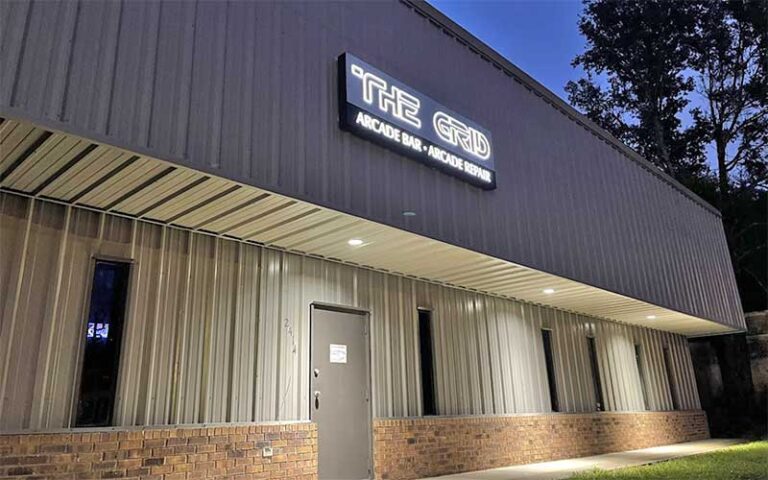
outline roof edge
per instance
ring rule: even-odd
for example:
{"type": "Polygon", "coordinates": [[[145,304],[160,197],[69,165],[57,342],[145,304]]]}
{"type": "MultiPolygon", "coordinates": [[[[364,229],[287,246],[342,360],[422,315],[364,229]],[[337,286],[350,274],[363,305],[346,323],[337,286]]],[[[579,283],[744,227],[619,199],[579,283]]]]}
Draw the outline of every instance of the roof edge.
{"type": "Polygon", "coordinates": [[[471,50],[512,76],[565,115],[591,132],[660,179],[671,186],[706,210],[718,217],[722,217],[720,211],[682,184],[647,160],[637,152],[626,145],[610,133],[579,112],[572,106],[514,64],[502,55],[424,0],[400,0],[400,2],[413,9],[451,34],[464,41],[471,50]]]}

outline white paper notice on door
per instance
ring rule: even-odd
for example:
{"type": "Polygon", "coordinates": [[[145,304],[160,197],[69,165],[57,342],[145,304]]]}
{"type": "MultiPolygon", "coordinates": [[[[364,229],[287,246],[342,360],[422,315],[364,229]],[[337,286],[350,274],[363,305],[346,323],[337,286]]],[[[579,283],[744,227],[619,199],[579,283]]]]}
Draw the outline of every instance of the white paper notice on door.
{"type": "Polygon", "coordinates": [[[330,344],[330,363],[340,363],[347,364],[347,345],[334,344],[330,344]]]}

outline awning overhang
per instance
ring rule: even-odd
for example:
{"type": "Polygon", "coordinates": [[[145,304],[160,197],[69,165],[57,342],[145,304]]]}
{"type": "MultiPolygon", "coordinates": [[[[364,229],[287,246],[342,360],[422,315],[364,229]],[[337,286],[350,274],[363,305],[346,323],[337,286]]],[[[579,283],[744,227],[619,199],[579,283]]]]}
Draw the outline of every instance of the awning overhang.
{"type": "Polygon", "coordinates": [[[450,286],[552,307],[585,315],[692,336],[733,332],[731,327],[521,265],[352,215],[284,196],[77,136],[55,131],[26,122],[4,119],[0,125],[0,190],[150,221],[284,250],[425,280],[450,286]],[[350,245],[350,239],[361,239],[361,245],[350,245]]]}

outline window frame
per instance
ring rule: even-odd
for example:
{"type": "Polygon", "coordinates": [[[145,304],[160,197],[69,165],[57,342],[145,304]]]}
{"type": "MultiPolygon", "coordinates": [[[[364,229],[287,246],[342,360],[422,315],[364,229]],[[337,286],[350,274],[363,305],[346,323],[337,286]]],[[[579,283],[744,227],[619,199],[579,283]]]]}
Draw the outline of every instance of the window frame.
{"type": "Polygon", "coordinates": [[[547,378],[551,410],[553,412],[560,412],[561,410],[557,385],[557,378],[555,368],[555,358],[553,340],[552,341],[553,331],[551,328],[541,328],[542,345],[545,363],[545,367],[547,378]]]}
{"type": "Polygon", "coordinates": [[[80,315],[80,323],[76,367],[77,376],[74,385],[70,410],[69,421],[70,428],[99,428],[113,426],[120,396],[120,383],[123,368],[122,359],[126,337],[126,323],[130,317],[130,307],[132,302],[134,270],[136,262],[131,258],[103,255],[92,255],[85,283],[87,287],[80,315]],[[82,394],[82,387],[86,355],[88,326],[92,308],[92,297],[94,290],[94,282],[97,269],[99,263],[123,264],[127,271],[125,277],[125,292],[121,323],[117,345],[114,376],[114,384],[112,388],[112,404],[106,424],[79,424],[78,419],[78,412],[82,394]]]}
{"type": "Polygon", "coordinates": [[[420,386],[421,402],[421,416],[438,416],[438,412],[436,382],[435,383],[436,375],[434,340],[434,322],[431,310],[424,308],[417,308],[417,322],[419,353],[418,351],[419,363],[419,370],[421,382],[420,386]],[[429,378],[425,378],[427,371],[429,378]],[[423,348],[428,344],[428,349],[423,348]],[[427,361],[429,365],[425,365],[427,361]]]}
{"type": "Polygon", "coordinates": [[[592,374],[593,389],[595,397],[595,410],[598,412],[602,412],[606,411],[606,407],[605,403],[600,374],[600,366],[596,342],[596,337],[593,335],[587,335],[587,344],[590,367],[592,374]]]}

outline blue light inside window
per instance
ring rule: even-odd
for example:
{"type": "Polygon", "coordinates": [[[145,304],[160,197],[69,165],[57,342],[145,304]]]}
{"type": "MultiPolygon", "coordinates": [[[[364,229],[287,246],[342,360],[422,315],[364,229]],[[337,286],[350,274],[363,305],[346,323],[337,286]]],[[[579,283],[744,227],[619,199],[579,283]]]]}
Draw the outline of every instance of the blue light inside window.
{"type": "Polygon", "coordinates": [[[96,327],[96,338],[106,339],[108,338],[109,330],[109,324],[107,323],[102,324],[97,322],[96,327]]]}
{"type": "Polygon", "coordinates": [[[87,326],[87,339],[107,339],[109,335],[109,323],[99,323],[89,322],[87,326]]]}

